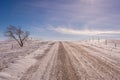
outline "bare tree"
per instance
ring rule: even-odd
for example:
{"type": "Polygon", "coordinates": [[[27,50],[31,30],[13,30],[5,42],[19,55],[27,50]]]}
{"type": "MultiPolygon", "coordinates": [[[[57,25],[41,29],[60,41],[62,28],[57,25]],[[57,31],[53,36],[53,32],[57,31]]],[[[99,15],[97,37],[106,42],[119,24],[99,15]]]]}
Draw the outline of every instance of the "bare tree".
{"type": "Polygon", "coordinates": [[[24,31],[20,28],[18,28],[15,26],[10,25],[9,27],[8,25],[6,32],[5,31],[5,36],[12,38],[17,41],[21,48],[22,46],[23,48],[24,42],[29,36],[31,34],[27,31],[24,31]]]}

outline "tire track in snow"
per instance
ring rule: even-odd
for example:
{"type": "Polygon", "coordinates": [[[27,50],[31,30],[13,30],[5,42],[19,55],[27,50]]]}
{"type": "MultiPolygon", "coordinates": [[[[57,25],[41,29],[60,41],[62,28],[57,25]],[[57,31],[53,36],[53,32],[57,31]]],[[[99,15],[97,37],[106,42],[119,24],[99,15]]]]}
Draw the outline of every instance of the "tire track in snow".
{"type": "Polygon", "coordinates": [[[111,59],[112,58],[114,60],[118,60],[119,62],[120,58],[120,56],[119,58],[120,54],[116,52],[114,52],[113,56],[111,52],[113,51],[104,50],[100,48],[96,48],[93,46],[80,45],[82,46],[89,49],[94,51],[97,52],[101,53],[106,56],[110,58],[111,59]],[[109,51],[109,55],[108,53],[109,51]]]}
{"type": "Polygon", "coordinates": [[[96,70],[90,65],[88,61],[86,61],[85,57],[80,54],[82,54],[81,51],[76,50],[75,47],[72,46],[72,48],[69,42],[69,44],[64,43],[67,48],[67,49],[69,53],[69,56],[70,54],[73,61],[73,64],[76,70],[77,73],[78,71],[79,80],[104,80],[104,79],[101,75],[97,74],[96,70]]]}
{"type": "Polygon", "coordinates": [[[120,75],[119,77],[120,73],[118,68],[117,70],[115,66],[111,66],[113,65],[111,63],[107,63],[107,62],[95,56],[92,56],[95,54],[91,55],[91,53],[87,52],[89,51],[84,50],[82,46],[78,45],[80,46],[73,44],[72,43],[72,47],[79,51],[79,54],[80,52],[82,57],[83,55],[85,61],[86,60],[90,65],[91,63],[91,67],[92,65],[94,69],[96,69],[97,73],[98,71],[100,75],[101,74],[103,77],[104,75],[105,80],[119,80],[120,79],[120,75]]]}
{"type": "MultiPolygon", "coordinates": [[[[103,52],[92,47],[88,46],[81,45],[83,46],[80,47],[85,47],[86,52],[87,51],[90,50],[93,52],[95,52],[100,54],[102,54],[98,56],[94,55],[91,55],[98,58],[105,62],[107,62],[105,63],[111,65],[109,66],[115,69],[116,71],[120,72],[120,67],[119,66],[120,64],[116,62],[120,61],[118,60],[113,59],[115,58],[110,57],[107,55],[105,55],[107,54],[103,52]],[[88,50],[86,50],[86,49],[87,49],[88,50]]],[[[90,52],[89,51],[89,53],[90,53],[90,52]]],[[[108,52],[108,54],[109,54],[109,53],[108,52]]]]}
{"type": "Polygon", "coordinates": [[[65,46],[61,43],[63,42],[58,42],[54,44],[57,44],[57,46],[53,45],[48,52],[49,53],[44,53],[46,54],[43,58],[42,60],[38,61],[38,63],[37,63],[28,70],[21,80],[79,80],[79,79],[73,65],[71,63],[72,59],[71,61],[69,54],[68,56],[68,53],[64,47],[65,46]],[[42,68],[45,70],[41,71],[42,68]],[[42,67],[40,66],[44,65],[44,67],[42,67]],[[44,59],[47,58],[47,61],[44,59]]]}
{"type": "MultiPolygon", "coordinates": [[[[55,64],[56,59],[57,61],[56,57],[57,59],[58,48],[60,47],[57,46],[52,53],[53,53],[49,61],[48,62],[48,63],[44,72],[41,78],[41,80],[54,80],[52,79],[51,79],[51,75],[50,75],[52,72],[53,67],[55,64]]],[[[57,43],[58,45],[60,44],[58,43],[57,43]]]]}
{"type": "Polygon", "coordinates": [[[43,52],[45,53],[41,55],[41,54],[35,57],[38,61],[34,64],[36,65],[31,66],[20,80],[30,80],[30,79],[32,76],[38,69],[41,63],[40,60],[44,59],[44,56],[45,58],[47,54],[48,56],[48,52],[51,50],[52,46],[54,46],[55,43],[51,43],[53,44],[50,44],[49,48],[48,48],[43,52]]]}
{"type": "MultiPolygon", "coordinates": [[[[35,65],[31,66],[20,80],[120,80],[120,73],[118,69],[118,68],[115,67],[112,62],[107,59],[105,59],[109,61],[106,61],[103,59],[101,59],[107,57],[104,54],[102,58],[101,57],[101,56],[95,54],[90,52],[83,47],[82,45],[78,45],[74,43],[70,42],[54,42],[50,44],[51,46],[44,51],[44,54],[37,55],[35,58],[38,60],[35,65]]],[[[96,50],[95,52],[93,49],[93,52],[101,53],[102,56],[102,53],[96,50]]]]}
{"type": "Polygon", "coordinates": [[[75,70],[72,64],[71,65],[71,60],[68,54],[68,53],[64,47],[64,46],[61,41],[59,46],[58,53],[58,65],[57,69],[59,70],[57,73],[58,76],[56,77],[58,77],[57,80],[79,80],[79,79],[75,70]]]}

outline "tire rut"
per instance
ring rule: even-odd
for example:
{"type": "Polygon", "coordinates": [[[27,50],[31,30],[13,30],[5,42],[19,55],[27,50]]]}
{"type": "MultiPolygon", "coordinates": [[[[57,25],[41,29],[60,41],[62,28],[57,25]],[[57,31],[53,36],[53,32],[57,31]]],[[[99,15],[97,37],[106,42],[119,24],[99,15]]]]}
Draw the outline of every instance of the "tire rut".
{"type": "MultiPolygon", "coordinates": [[[[94,56],[88,53],[90,53],[83,49],[82,47],[74,44],[72,44],[72,48],[74,48],[80,52],[83,52],[81,53],[81,56],[83,56],[85,58],[85,60],[87,60],[87,62],[91,63],[91,66],[93,66],[96,69],[96,71],[98,71],[100,73],[104,74],[103,76],[104,76],[104,78],[106,77],[107,78],[112,80],[119,80],[120,79],[120,76],[119,75],[120,75],[120,72],[114,66],[111,66],[111,64],[110,63],[106,63],[106,61],[105,62],[97,57],[94,56]],[[109,75],[109,78],[108,78],[109,75]],[[106,75],[106,76],[105,75],[106,75]]],[[[107,80],[107,79],[104,79],[107,80]]]]}
{"type": "Polygon", "coordinates": [[[98,53],[98,52],[103,54],[105,58],[106,55],[107,59],[109,59],[107,58],[114,60],[116,62],[114,64],[117,66],[119,63],[120,65],[119,60],[120,60],[118,56],[119,56],[119,55],[115,57],[113,56],[110,55],[112,54],[107,54],[104,52],[100,50],[94,48],[90,46],[81,45],[81,47],[84,47],[88,49],[98,53]]]}
{"type": "Polygon", "coordinates": [[[88,61],[87,62],[85,57],[81,55],[80,51],[76,50],[75,47],[72,46],[72,48],[70,44],[67,44],[66,46],[68,50],[70,53],[71,57],[73,61],[74,67],[76,67],[75,70],[76,68],[76,72],[78,72],[79,80],[104,80],[104,79],[100,74],[99,76],[99,72],[98,74],[95,69],[90,65],[88,61]]]}
{"type": "Polygon", "coordinates": [[[79,80],[79,79],[75,70],[72,64],[69,56],[67,51],[65,49],[61,41],[59,46],[58,53],[58,70],[59,70],[57,74],[58,74],[58,79],[56,80],[79,80]]]}
{"type": "Polygon", "coordinates": [[[38,69],[40,64],[40,60],[44,58],[50,50],[55,43],[51,44],[50,44],[49,48],[48,48],[42,53],[45,53],[41,55],[41,54],[35,57],[38,61],[34,64],[36,65],[32,65],[26,72],[25,74],[24,72],[24,76],[19,80],[29,80],[31,77],[33,73],[34,75],[34,71],[35,73],[38,69]]]}
{"type": "MultiPolygon", "coordinates": [[[[38,60],[35,65],[31,66],[20,80],[119,80],[120,78],[120,71],[114,66],[116,65],[111,65],[114,63],[108,63],[111,61],[106,61],[100,57],[99,55],[97,56],[96,56],[90,52],[85,49],[84,50],[84,46],[75,44],[76,43],[66,42],[54,42],[54,44],[50,44],[51,46],[45,50],[43,55],[39,55],[36,57],[34,57],[38,60]],[[56,44],[57,43],[59,44],[56,44]]],[[[93,52],[95,52],[102,53],[98,51],[93,49],[93,52]]],[[[103,58],[104,58],[107,56],[103,55],[103,58]]],[[[91,47],[90,49],[92,49],[91,47]]]]}

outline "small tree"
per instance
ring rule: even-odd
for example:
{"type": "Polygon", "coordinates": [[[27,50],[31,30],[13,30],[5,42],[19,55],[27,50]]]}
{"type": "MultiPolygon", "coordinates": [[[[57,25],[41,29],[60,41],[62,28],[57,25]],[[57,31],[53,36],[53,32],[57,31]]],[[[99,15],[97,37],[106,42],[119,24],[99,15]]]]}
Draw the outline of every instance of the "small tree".
{"type": "Polygon", "coordinates": [[[22,46],[23,48],[24,42],[29,36],[31,34],[27,31],[24,31],[20,28],[18,28],[15,26],[10,25],[9,27],[8,25],[6,32],[5,31],[5,36],[12,38],[17,41],[21,48],[22,46]]]}

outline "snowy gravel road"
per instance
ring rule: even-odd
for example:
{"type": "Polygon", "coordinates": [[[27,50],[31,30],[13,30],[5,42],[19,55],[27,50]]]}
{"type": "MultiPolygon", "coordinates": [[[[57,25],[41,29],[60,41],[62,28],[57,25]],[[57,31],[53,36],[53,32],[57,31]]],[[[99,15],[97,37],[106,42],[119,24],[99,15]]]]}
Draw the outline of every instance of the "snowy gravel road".
{"type": "MultiPolygon", "coordinates": [[[[114,56],[110,56],[111,54],[109,55],[109,50],[108,52],[104,51],[100,51],[100,49],[96,48],[95,48],[92,46],[88,46],[85,44],[78,44],[78,42],[59,41],[55,41],[57,42],[51,42],[47,43],[45,48],[43,50],[41,47],[37,49],[37,52],[27,55],[30,56],[34,59],[35,59],[34,63],[23,72],[21,77],[14,79],[15,80],[120,80],[120,59],[117,59],[120,57],[114,56]],[[34,55],[36,56],[33,56],[34,55]]],[[[11,80],[7,78],[2,78],[1,79],[2,75],[0,75],[0,80],[11,80]]],[[[119,55],[119,53],[115,53],[115,54],[119,55]]],[[[9,69],[9,66],[8,67],[9,69]]]]}

